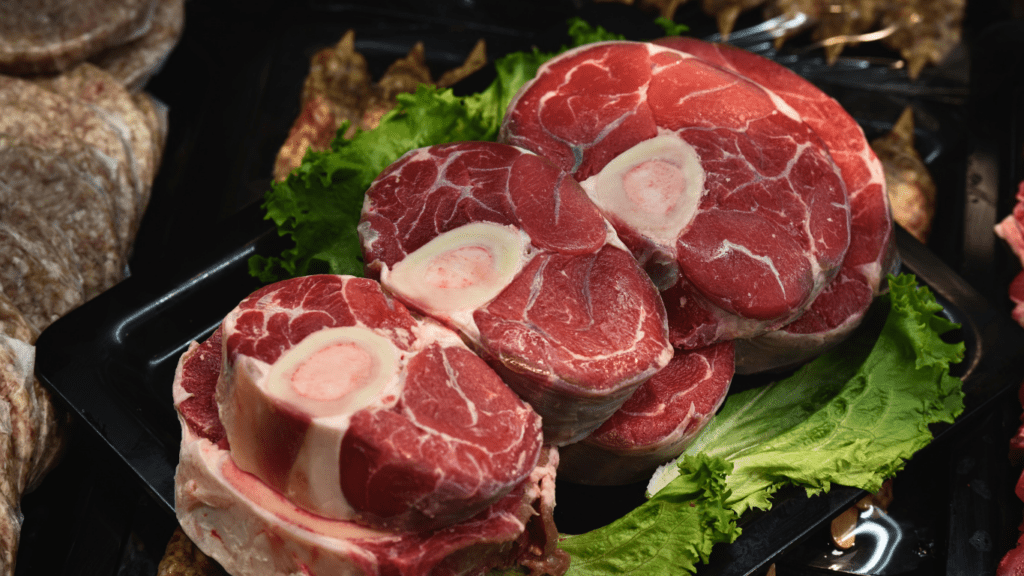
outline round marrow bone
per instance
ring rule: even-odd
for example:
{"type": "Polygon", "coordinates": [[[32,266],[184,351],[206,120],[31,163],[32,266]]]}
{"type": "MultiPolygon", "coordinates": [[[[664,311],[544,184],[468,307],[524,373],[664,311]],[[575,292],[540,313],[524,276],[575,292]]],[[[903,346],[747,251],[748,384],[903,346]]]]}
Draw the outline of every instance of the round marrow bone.
{"type": "Polygon", "coordinates": [[[559,463],[556,449],[544,448],[529,475],[509,493],[469,520],[438,531],[407,531],[369,527],[357,521],[332,519],[309,513],[254,476],[235,466],[217,411],[215,391],[223,363],[223,329],[218,329],[205,342],[192,344],[179,360],[171,391],[182,428],[181,452],[175,478],[175,511],[184,533],[231,574],[265,574],[270,566],[275,574],[344,574],[354,576],[377,576],[381,574],[444,573],[482,574],[494,567],[524,566],[555,575],[565,573],[569,558],[557,548],[557,533],[553,519],[555,469],[559,463]]]}
{"type": "Polygon", "coordinates": [[[540,420],[479,357],[471,352],[456,333],[431,320],[418,320],[399,302],[384,294],[375,280],[321,274],[267,285],[242,301],[222,322],[222,366],[216,382],[216,408],[233,464],[309,513],[321,517],[398,530],[435,530],[466,520],[506,495],[528,476],[539,458],[542,439],[540,420]]]}
{"type": "Polygon", "coordinates": [[[258,360],[243,357],[228,374],[233,381],[223,387],[231,393],[221,401],[221,414],[235,463],[242,469],[255,474],[305,509],[329,518],[353,518],[355,513],[342,494],[339,465],[341,440],[348,428],[350,416],[357,411],[381,402],[384,397],[395,398],[400,386],[398,378],[402,357],[401,351],[389,340],[365,328],[350,326],[322,330],[311,334],[269,366],[258,360]],[[285,468],[276,456],[293,453],[293,458],[285,468]]]}
{"type": "Polygon", "coordinates": [[[756,83],[683,52],[641,42],[609,41],[574,48],[546,62],[510,103],[499,133],[499,141],[546,156],[581,182],[660,290],[675,290],[666,300],[672,344],[679,348],[694,349],[728,339],[753,337],[787,324],[799,316],[837,274],[850,240],[850,211],[847,187],[821,138],[785,100],[756,83]]]}
{"type": "Polygon", "coordinates": [[[489,302],[511,283],[532,255],[529,236],[513,226],[505,226],[489,222],[478,222],[468,224],[438,235],[389,269],[385,266],[381,274],[381,284],[411,306],[434,318],[478,337],[472,317],[473,311],[489,302]]]}
{"type": "Polygon", "coordinates": [[[582,187],[605,214],[612,215],[628,226],[642,233],[653,241],[669,249],[694,217],[703,194],[705,174],[695,149],[684,141],[671,135],[662,135],[639,143],[613,159],[597,174],[581,183],[582,187]]]}

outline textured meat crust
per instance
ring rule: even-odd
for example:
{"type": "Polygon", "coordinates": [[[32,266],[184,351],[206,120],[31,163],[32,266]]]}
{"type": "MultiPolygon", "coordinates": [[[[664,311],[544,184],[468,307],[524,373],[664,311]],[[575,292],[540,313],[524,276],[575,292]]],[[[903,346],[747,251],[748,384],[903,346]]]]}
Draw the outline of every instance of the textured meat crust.
{"type": "MultiPolygon", "coordinates": [[[[20,498],[26,493],[31,491],[59,459],[63,446],[65,415],[58,415],[47,392],[33,375],[35,350],[31,344],[0,333],[0,574],[13,574],[21,527],[20,498]]],[[[20,323],[16,317],[10,323],[20,323]]]]}
{"type": "Polygon", "coordinates": [[[140,200],[137,207],[140,211],[145,208],[150,184],[155,176],[154,148],[150,125],[142,111],[137,107],[130,92],[121,85],[116,78],[101,68],[84,62],[71,71],[40,83],[55,92],[84,103],[91,107],[110,124],[127,144],[134,173],[139,183],[140,200]]]}
{"type": "Polygon", "coordinates": [[[83,281],[84,296],[87,301],[120,280],[124,263],[120,241],[117,235],[114,207],[108,194],[62,156],[32,146],[15,144],[0,138],[0,194],[27,203],[42,220],[54,225],[68,238],[83,281]]]}
{"type": "Polygon", "coordinates": [[[0,5],[0,72],[16,74],[36,74],[60,72],[109,47],[131,41],[148,31],[158,0],[80,0],[72,2],[60,0],[5,0],[0,5]]]}
{"type": "Polygon", "coordinates": [[[66,238],[55,228],[39,218],[24,201],[0,204],[0,287],[36,330],[41,331],[54,321],[85,301],[81,275],[58,246],[62,243],[47,242],[45,238],[66,238]]]}
{"type": "Polygon", "coordinates": [[[32,82],[14,77],[0,76],[0,132],[29,144],[61,154],[75,154],[84,145],[92,148],[112,168],[115,178],[112,190],[118,211],[119,235],[128,243],[134,236],[139,220],[138,196],[139,182],[132,170],[133,164],[132,153],[119,133],[106,119],[86,104],[48,90],[32,82]]]}
{"type": "MultiPolygon", "coordinates": [[[[10,421],[10,406],[0,401],[0,574],[13,574],[17,550],[20,539],[22,516],[18,496],[15,492],[13,467],[15,463],[13,451],[13,433],[10,421]]],[[[5,358],[0,358],[0,380],[5,382],[9,376],[8,370],[9,366],[5,358]]]]}
{"type": "Polygon", "coordinates": [[[185,12],[185,0],[158,0],[148,31],[140,37],[125,44],[112,47],[91,59],[92,62],[109,72],[123,85],[131,91],[141,90],[146,83],[160,68],[179,40],[184,28],[185,12]]]}
{"type": "Polygon", "coordinates": [[[31,326],[17,308],[13,301],[0,290],[0,335],[9,337],[29,343],[34,343],[40,332],[31,326]]]}

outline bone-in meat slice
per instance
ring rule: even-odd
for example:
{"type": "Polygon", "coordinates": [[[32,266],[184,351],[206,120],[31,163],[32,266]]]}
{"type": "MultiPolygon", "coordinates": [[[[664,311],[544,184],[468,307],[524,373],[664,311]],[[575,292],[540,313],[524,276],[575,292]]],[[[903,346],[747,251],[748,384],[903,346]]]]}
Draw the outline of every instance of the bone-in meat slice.
{"type": "Polygon", "coordinates": [[[589,436],[577,443],[562,448],[558,478],[587,485],[621,485],[649,479],[658,467],[682,454],[709,422],[725,400],[734,372],[734,342],[728,341],[695,350],[677,350],[669,364],[640,387],[617,412],[589,436]]]}
{"type": "MultiPolygon", "coordinates": [[[[552,522],[554,471],[558,461],[555,449],[524,452],[512,465],[529,469],[520,483],[470,519],[433,531],[410,531],[402,528],[370,527],[359,519],[328,518],[308,511],[254,475],[241,471],[232,452],[239,448],[230,442],[217,407],[224,397],[218,390],[222,369],[247,351],[262,355],[287,354],[289,341],[345,318],[329,305],[335,290],[317,290],[312,288],[343,285],[351,303],[348,325],[371,323],[378,334],[392,334],[396,347],[413,357],[438,349],[438,331],[454,335],[441,327],[418,324],[399,303],[386,299],[370,280],[312,276],[271,287],[258,294],[283,297],[277,303],[291,309],[287,319],[269,309],[268,326],[274,326],[277,337],[250,339],[258,330],[234,337],[237,347],[230,346],[220,328],[203,343],[194,343],[180,359],[173,384],[173,397],[182,427],[181,457],[176,474],[176,512],[185,535],[233,574],[257,574],[262,560],[269,560],[281,574],[306,571],[367,576],[384,573],[407,574],[484,574],[493,568],[523,564],[555,575],[565,572],[567,560],[556,548],[557,533],[552,522]],[[301,293],[285,297],[290,288],[302,287],[301,293]],[[432,343],[417,351],[421,337],[432,343]]],[[[454,418],[452,423],[463,428],[445,442],[458,443],[483,430],[477,426],[465,426],[464,416],[475,416],[482,422],[499,423],[486,413],[486,402],[469,390],[466,396],[437,397],[438,403],[423,403],[407,390],[423,386],[400,377],[402,387],[394,391],[392,415],[418,413],[421,425],[430,426],[437,416],[454,418]],[[479,412],[464,410],[479,405],[479,412]]],[[[363,455],[372,458],[423,447],[417,460],[432,470],[456,464],[437,460],[452,455],[438,447],[433,433],[424,427],[417,440],[379,447],[363,455]]],[[[528,434],[531,424],[522,420],[518,400],[506,405],[515,412],[500,419],[504,428],[521,426],[522,439],[532,445],[540,436],[528,434]]],[[[410,379],[448,378],[442,365],[426,372],[408,371],[410,379]]],[[[404,437],[407,426],[365,429],[361,436],[393,432],[404,437]]],[[[348,465],[342,457],[341,472],[362,478],[359,465],[348,465]]],[[[488,462],[486,457],[479,461],[459,460],[469,473],[488,462]]],[[[499,430],[487,430],[488,435],[510,447],[511,443],[499,430]]],[[[444,497],[450,485],[437,485],[438,496],[444,497]]],[[[414,492],[426,486],[408,482],[406,488],[414,492]]],[[[380,470],[382,487],[389,481],[389,475],[380,470]]],[[[276,447],[287,440],[269,438],[276,447]]],[[[409,477],[396,473],[390,482],[409,477]]],[[[409,462],[398,466],[408,470],[409,462]]],[[[468,352],[462,345],[453,348],[468,352]]]]}
{"type": "Polygon", "coordinates": [[[757,338],[737,341],[737,371],[741,373],[759,372],[799,364],[842,341],[861,321],[874,295],[882,290],[882,280],[896,259],[887,186],[882,164],[867,141],[861,128],[840,104],[809,82],[780,64],[738,48],[682,37],[662,38],[657,43],[692,54],[711,64],[730,70],[766,87],[792,107],[821,138],[839,170],[848,190],[851,213],[851,244],[838,275],[823,291],[800,318],[785,327],[757,338]]]}
{"type": "Polygon", "coordinates": [[[501,129],[502,141],[541,153],[575,176],[616,228],[620,236],[662,290],[675,290],[664,294],[674,346],[692,349],[727,339],[757,336],[796,319],[837,273],[850,241],[849,200],[839,171],[820,138],[791,106],[758,84],[685,53],[648,43],[606,42],[583,46],[546,62],[510,105],[501,129]]]}
{"type": "Polygon", "coordinates": [[[463,142],[410,151],[384,171],[367,191],[359,231],[369,275],[379,276],[386,288],[413,308],[434,317],[460,331],[518,393],[543,416],[546,442],[562,445],[581,439],[608,418],[641,383],[663,367],[672,356],[666,333],[664,308],[655,288],[578,185],[569,175],[542,157],[501,143],[463,142]]]}
{"type": "Polygon", "coordinates": [[[340,520],[354,520],[388,528],[423,530],[442,528],[468,519],[509,493],[527,477],[537,461],[541,444],[540,420],[454,332],[428,320],[416,321],[402,305],[387,298],[373,280],[328,275],[307,277],[269,285],[242,301],[222,322],[225,362],[218,390],[219,412],[234,463],[311,513],[340,520]]]}

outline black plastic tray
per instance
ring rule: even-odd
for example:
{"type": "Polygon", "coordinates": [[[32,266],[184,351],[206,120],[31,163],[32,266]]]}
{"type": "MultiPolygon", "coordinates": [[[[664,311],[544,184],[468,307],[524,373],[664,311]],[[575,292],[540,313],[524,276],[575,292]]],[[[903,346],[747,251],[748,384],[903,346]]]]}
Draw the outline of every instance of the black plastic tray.
{"type": "MultiPolygon", "coordinates": [[[[576,15],[634,37],[657,36],[650,16],[624,5],[532,2],[538,13],[500,2],[400,3],[369,8],[361,3],[308,2],[300,4],[269,1],[253,3],[189,3],[185,38],[149,89],[171,106],[171,131],[165,159],[131,263],[131,277],[55,323],[37,342],[37,374],[95,437],[72,443],[86,450],[103,450],[152,497],[139,514],[157,514],[149,523],[167,526],[173,506],[173,477],[181,434],[171,401],[170,385],[175,363],[190,341],[204,338],[239,300],[259,285],[247,273],[247,258],[254,253],[274,254],[283,247],[258,206],[276,152],[298,110],[298,94],[313,51],[334,44],[348,27],[357,30],[357,48],[367,56],[374,75],[422,39],[435,74],[457,65],[480,36],[487,39],[491,57],[537,45],[550,50],[564,41],[565,18],[576,15]]],[[[969,159],[976,152],[975,140],[992,141],[969,126],[971,108],[966,84],[940,78],[918,83],[908,93],[905,79],[892,85],[850,83],[853,76],[824,68],[816,56],[780,56],[850,108],[871,138],[887,130],[903,106],[913,105],[925,124],[918,129],[919,146],[938,182],[942,201],[936,223],[937,234],[926,248],[901,231],[898,236],[903,265],[937,293],[951,319],[961,323],[970,354],[959,368],[967,394],[967,411],[955,425],[936,427],[936,447],[961,437],[998,405],[1006,406],[1024,375],[1024,331],[1007,319],[1002,277],[992,269],[1007,258],[993,243],[981,258],[965,262],[969,159]],[[956,271],[972,270],[969,264],[984,270],[967,282],[956,271]]],[[[827,495],[809,499],[798,494],[780,493],[772,512],[744,518],[744,534],[736,544],[715,551],[707,574],[757,574],[818,531],[863,493],[838,486],[827,495]]],[[[603,492],[612,504],[593,514],[593,488],[559,486],[559,528],[571,532],[588,529],[614,518],[643,499],[638,485],[603,492]]],[[[676,20],[691,23],[696,36],[710,36],[715,25],[694,7],[681,10],[676,20]]],[[[490,79],[487,69],[470,78],[464,90],[481,89],[490,79]]],[[[1004,157],[992,152],[986,159],[1004,167],[1004,157]]],[[[123,561],[117,573],[150,573],[125,568],[123,561]]],[[[879,79],[877,64],[867,71],[879,79]]]]}

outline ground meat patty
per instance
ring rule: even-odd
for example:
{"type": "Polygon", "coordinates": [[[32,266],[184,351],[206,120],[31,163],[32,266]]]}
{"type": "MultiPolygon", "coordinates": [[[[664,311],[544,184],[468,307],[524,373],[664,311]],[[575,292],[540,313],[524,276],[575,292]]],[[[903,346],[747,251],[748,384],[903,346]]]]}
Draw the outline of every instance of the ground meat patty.
{"type": "Polygon", "coordinates": [[[0,71],[15,74],[32,74],[60,72],[109,47],[129,42],[147,32],[156,6],[157,0],[77,0],[73,2],[65,0],[4,0],[0,5],[0,71]]]}
{"type": "Polygon", "coordinates": [[[11,199],[20,199],[31,205],[40,218],[54,225],[66,235],[77,261],[82,278],[85,298],[90,299],[120,280],[124,264],[120,243],[117,234],[114,207],[109,196],[61,155],[31,146],[12,143],[0,138],[0,187],[5,186],[11,199]]]}
{"type": "MultiPolygon", "coordinates": [[[[20,496],[14,492],[14,474],[12,470],[15,465],[13,454],[12,429],[10,423],[10,406],[5,402],[0,402],[0,574],[8,575],[13,573],[17,551],[20,539],[22,517],[20,509],[20,496]]],[[[0,382],[8,378],[6,359],[0,358],[0,382]]]]}
{"type": "Polygon", "coordinates": [[[145,119],[150,128],[150,133],[153,139],[154,161],[154,175],[158,170],[161,162],[169,125],[168,106],[155,98],[147,92],[133,92],[132,96],[133,100],[145,119]]]}
{"type": "Polygon", "coordinates": [[[0,335],[6,336],[30,343],[34,343],[38,336],[39,332],[30,325],[18,309],[12,300],[0,289],[0,335]]]}
{"type": "Polygon", "coordinates": [[[45,474],[55,465],[63,446],[63,434],[49,394],[33,375],[35,350],[31,344],[0,333],[0,574],[12,575],[21,529],[20,501],[23,495],[34,489],[45,474]]]}
{"type": "Polygon", "coordinates": [[[0,132],[14,139],[60,154],[80,154],[82,146],[89,147],[114,174],[111,190],[118,213],[118,232],[125,246],[129,244],[138,227],[139,213],[137,202],[139,182],[132,170],[132,153],[116,129],[94,109],[82,103],[48,90],[30,81],[7,76],[0,76],[0,132]]]}
{"type": "Polygon", "coordinates": [[[0,288],[33,327],[40,332],[51,323],[85,301],[81,276],[62,250],[57,247],[62,243],[47,242],[45,238],[58,238],[63,235],[55,228],[36,216],[30,206],[25,201],[0,202],[0,288]]]}
{"type": "MultiPolygon", "coordinates": [[[[149,186],[155,177],[153,140],[150,126],[144,113],[136,104],[130,92],[119,83],[116,78],[101,68],[88,63],[84,63],[67,72],[40,82],[57,93],[93,106],[120,134],[127,143],[132,153],[133,171],[140,183],[140,191],[144,197],[148,194],[149,186]]],[[[140,201],[140,211],[147,202],[140,201]]]]}
{"type": "Polygon", "coordinates": [[[159,70],[167,56],[176,45],[184,28],[185,12],[185,0],[160,0],[157,4],[148,33],[128,43],[111,48],[91,59],[92,62],[109,72],[123,85],[131,91],[141,90],[147,81],[159,70]]]}

